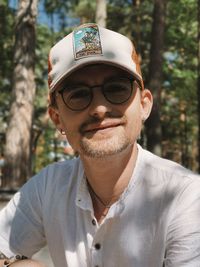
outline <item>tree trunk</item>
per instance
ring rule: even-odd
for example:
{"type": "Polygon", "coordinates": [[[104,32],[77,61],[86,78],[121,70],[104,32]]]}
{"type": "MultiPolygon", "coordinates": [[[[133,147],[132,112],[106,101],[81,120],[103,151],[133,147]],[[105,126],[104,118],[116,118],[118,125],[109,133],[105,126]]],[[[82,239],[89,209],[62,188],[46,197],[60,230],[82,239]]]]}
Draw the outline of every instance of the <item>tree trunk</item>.
{"type": "Polygon", "coordinates": [[[198,135],[198,158],[199,172],[200,174],[200,0],[198,0],[198,14],[197,12],[198,16],[197,20],[198,22],[198,82],[197,87],[198,103],[198,132],[199,130],[198,135]]]}
{"type": "Polygon", "coordinates": [[[33,107],[35,92],[34,70],[35,56],[35,28],[37,12],[37,4],[38,0],[19,0],[19,8],[16,17],[15,42],[12,87],[12,99],[10,113],[10,118],[6,134],[5,155],[5,162],[4,175],[2,183],[3,187],[14,188],[20,187],[27,179],[31,171],[30,168],[30,160],[31,134],[33,111],[33,107]]]}
{"type": "Polygon", "coordinates": [[[137,53],[140,55],[141,50],[139,45],[141,41],[141,16],[139,12],[140,6],[140,0],[132,0],[132,6],[133,10],[132,14],[132,19],[134,27],[134,30],[132,30],[132,35],[134,44],[136,48],[137,53]]]}
{"type": "Polygon", "coordinates": [[[107,10],[106,0],[96,0],[96,17],[95,19],[97,24],[102,27],[106,27],[107,10]]]}
{"type": "Polygon", "coordinates": [[[154,98],[154,104],[152,112],[150,117],[147,121],[146,125],[147,145],[147,149],[158,155],[161,155],[161,142],[162,138],[161,133],[161,127],[159,109],[160,111],[160,95],[162,84],[162,66],[163,60],[164,38],[164,27],[165,13],[166,5],[165,0],[155,0],[154,5],[153,19],[151,41],[151,48],[150,55],[149,72],[147,82],[148,87],[152,91],[154,98]]]}

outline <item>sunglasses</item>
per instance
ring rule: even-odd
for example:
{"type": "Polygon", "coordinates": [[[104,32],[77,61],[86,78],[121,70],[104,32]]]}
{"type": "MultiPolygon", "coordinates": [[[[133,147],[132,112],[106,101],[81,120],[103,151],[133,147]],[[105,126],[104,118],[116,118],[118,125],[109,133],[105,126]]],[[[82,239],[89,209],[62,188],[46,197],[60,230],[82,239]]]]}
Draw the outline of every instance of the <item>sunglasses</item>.
{"type": "Polygon", "coordinates": [[[125,78],[114,78],[116,79],[111,79],[106,81],[101,85],[92,86],[92,87],[83,84],[79,84],[72,86],[67,86],[57,92],[61,95],[61,96],[66,106],[73,111],[81,111],[85,109],[91,104],[93,97],[93,88],[100,88],[102,93],[107,101],[111,103],[112,104],[117,105],[122,104],[128,101],[136,87],[135,84],[139,85],[135,79],[125,78]]]}

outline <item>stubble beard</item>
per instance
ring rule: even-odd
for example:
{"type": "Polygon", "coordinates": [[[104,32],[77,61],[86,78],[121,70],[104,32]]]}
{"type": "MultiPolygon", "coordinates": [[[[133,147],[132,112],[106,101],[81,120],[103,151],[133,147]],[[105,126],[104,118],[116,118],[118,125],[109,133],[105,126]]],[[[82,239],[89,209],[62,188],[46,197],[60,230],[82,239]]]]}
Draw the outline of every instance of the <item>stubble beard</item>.
{"type": "Polygon", "coordinates": [[[96,141],[88,139],[85,137],[82,138],[80,142],[81,153],[86,156],[88,157],[102,159],[100,158],[104,158],[115,155],[125,150],[129,146],[133,143],[125,136],[112,136],[111,138],[99,140],[96,141]]]}

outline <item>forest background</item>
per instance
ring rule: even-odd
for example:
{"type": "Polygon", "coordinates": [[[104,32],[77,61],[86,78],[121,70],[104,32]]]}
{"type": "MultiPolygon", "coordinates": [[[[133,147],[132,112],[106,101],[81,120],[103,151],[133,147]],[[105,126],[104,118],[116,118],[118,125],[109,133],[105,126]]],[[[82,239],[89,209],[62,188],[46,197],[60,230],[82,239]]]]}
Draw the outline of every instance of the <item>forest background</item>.
{"type": "Polygon", "coordinates": [[[200,171],[200,129],[200,103],[200,21],[200,0],[153,0],[92,0],[70,0],[26,0],[12,1],[0,0],[0,118],[0,157],[1,172],[0,188],[5,189],[17,189],[33,175],[46,165],[54,161],[72,158],[73,154],[68,149],[68,143],[58,133],[50,121],[46,110],[48,103],[48,87],[47,83],[48,55],[50,47],[81,23],[96,22],[100,25],[119,32],[129,37],[134,42],[140,58],[145,86],[151,89],[154,96],[154,107],[150,118],[145,125],[139,142],[145,147],[156,154],[175,161],[196,172],[200,171]]]}

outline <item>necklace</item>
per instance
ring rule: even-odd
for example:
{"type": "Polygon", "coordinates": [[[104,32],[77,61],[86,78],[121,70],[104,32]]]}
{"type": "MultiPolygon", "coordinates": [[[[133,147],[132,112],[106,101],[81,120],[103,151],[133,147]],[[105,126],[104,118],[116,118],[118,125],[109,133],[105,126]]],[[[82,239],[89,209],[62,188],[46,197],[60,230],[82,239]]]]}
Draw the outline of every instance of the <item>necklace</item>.
{"type": "Polygon", "coordinates": [[[93,189],[87,179],[87,183],[89,190],[98,201],[106,208],[110,208],[111,206],[111,204],[105,204],[103,200],[102,202],[102,200],[96,193],[93,189]]]}

